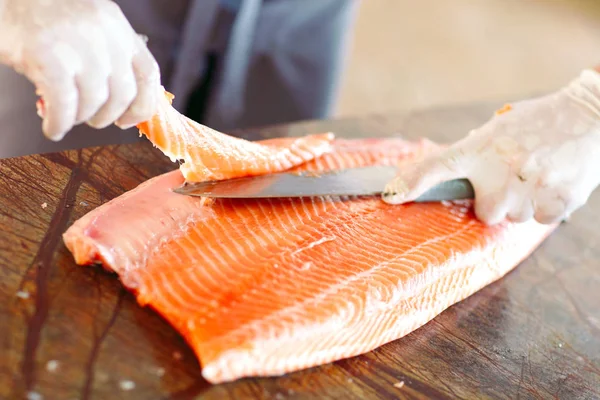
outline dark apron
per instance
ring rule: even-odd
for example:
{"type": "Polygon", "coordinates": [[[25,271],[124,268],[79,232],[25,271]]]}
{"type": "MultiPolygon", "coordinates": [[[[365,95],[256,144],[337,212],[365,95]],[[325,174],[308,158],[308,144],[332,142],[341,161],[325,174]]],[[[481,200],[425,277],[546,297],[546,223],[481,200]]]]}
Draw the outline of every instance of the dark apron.
{"type": "MultiPolygon", "coordinates": [[[[160,65],[163,86],[175,95],[174,105],[177,109],[204,124],[221,131],[307,119],[328,118],[336,101],[345,59],[350,30],[360,0],[146,0],[116,0],[135,30],[149,37],[148,46],[160,65]]],[[[36,115],[34,87],[26,79],[7,67],[0,66],[0,86],[4,89],[0,99],[0,158],[110,144],[129,143],[140,139],[136,128],[124,131],[113,126],[100,130],[93,129],[84,124],[76,127],[60,142],[55,143],[42,136],[40,118],[36,115]]]]}

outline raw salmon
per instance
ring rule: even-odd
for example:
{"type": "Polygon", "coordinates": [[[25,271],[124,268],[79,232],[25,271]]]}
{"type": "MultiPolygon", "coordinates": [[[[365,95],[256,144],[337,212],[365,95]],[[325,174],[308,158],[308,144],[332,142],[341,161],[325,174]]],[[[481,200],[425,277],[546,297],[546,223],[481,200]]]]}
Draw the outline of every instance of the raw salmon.
{"type": "MultiPolygon", "coordinates": [[[[365,353],[411,332],[434,318],[442,311],[505,275],[537,247],[556,226],[544,226],[533,221],[521,224],[504,223],[490,228],[475,219],[470,202],[387,205],[379,197],[245,200],[213,200],[178,195],[170,190],[185,181],[180,169],[152,179],[90,212],[70,226],[63,239],[79,265],[101,262],[105,268],[116,271],[125,286],[134,292],[140,304],[152,306],[184,336],[201,361],[203,376],[213,384],[253,376],[274,376],[365,353]]],[[[334,140],[331,150],[296,169],[320,171],[377,164],[399,164],[413,161],[440,149],[430,141],[408,142],[398,139],[370,139],[352,141],[334,140]]]]}
{"type": "Polygon", "coordinates": [[[153,118],[137,126],[141,133],[173,161],[183,161],[180,170],[187,181],[195,181],[218,180],[283,171],[302,164],[327,152],[334,137],[332,133],[318,134],[300,138],[281,138],[255,143],[227,135],[200,124],[184,116],[171,106],[173,95],[164,90],[164,96],[160,96],[158,111],[153,118]]]}

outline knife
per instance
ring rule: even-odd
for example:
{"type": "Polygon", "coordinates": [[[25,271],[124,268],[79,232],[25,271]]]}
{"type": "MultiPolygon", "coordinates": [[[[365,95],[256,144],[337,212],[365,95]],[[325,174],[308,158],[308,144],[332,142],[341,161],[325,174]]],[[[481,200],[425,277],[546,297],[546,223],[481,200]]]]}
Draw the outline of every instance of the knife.
{"type": "MultiPolygon", "coordinates": [[[[398,172],[397,168],[392,166],[371,166],[367,167],[352,168],[328,172],[292,172],[276,173],[249,177],[235,178],[227,180],[202,182],[198,183],[185,183],[172,191],[184,195],[218,198],[264,198],[297,197],[344,196],[362,196],[381,195],[386,184],[394,178],[398,172]]],[[[434,187],[414,201],[419,202],[426,202],[447,201],[474,198],[474,189],[467,179],[457,179],[441,183],[434,187]]]]}

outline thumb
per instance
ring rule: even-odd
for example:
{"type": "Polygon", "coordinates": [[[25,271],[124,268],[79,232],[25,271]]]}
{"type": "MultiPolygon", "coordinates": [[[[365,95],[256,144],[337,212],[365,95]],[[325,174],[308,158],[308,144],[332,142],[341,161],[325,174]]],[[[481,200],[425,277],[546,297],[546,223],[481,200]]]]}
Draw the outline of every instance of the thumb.
{"type": "Polygon", "coordinates": [[[462,166],[464,157],[462,151],[458,148],[452,148],[437,155],[429,158],[419,163],[406,167],[392,180],[387,184],[382,195],[383,201],[389,204],[401,204],[413,201],[435,186],[444,182],[465,177],[462,166]]]}

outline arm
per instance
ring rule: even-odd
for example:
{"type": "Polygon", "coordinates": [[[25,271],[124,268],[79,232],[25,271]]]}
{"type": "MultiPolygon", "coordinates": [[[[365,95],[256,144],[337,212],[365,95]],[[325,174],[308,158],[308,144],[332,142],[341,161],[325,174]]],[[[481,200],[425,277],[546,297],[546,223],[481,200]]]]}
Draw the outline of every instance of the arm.
{"type": "Polygon", "coordinates": [[[0,0],[0,61],[10,66],[27,77],[34,85],[44,101],[43,132],[51,140],[59,140],[76,124],[85,123],[96,128],[103,128],[113,123],[126,128],[149,119],[155,111],[160,82],[160,75],[156,61],[148,50],[144,41],[136,34],[115,2],[108,0],[64,0],[51,2],[42,0],[0,0]]]}

